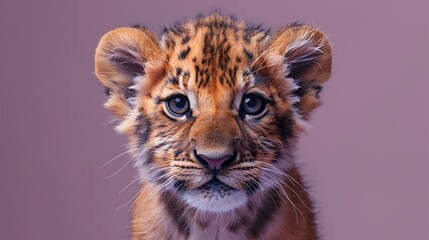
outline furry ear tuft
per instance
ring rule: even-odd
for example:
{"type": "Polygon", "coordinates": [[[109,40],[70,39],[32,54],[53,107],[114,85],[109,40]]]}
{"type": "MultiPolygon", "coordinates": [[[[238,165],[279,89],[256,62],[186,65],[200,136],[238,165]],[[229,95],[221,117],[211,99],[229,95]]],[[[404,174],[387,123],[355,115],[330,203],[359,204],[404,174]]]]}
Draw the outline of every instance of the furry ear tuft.
{"type": "Polygon", "coordinates": [[[327,38],[322,32],[315,28],[309,26],[294,24],[280,29],[274,36],[269,47],[274,53],[282,56],[284,64],[287,70],[286,78],[291,78],[296,83],[297,87],[291,94],[297,96],[300,100],[296,105],[298,111],[303,118],[307,119],[311,111],[320,105],[319,94],[322,88],[322,84],[326,82],[330,76],[331,72],[332,57],[331,46],[327,38]]]}
{"type": "Polygon", "coordinates": [[[104,35],[101,39],[96,50],[95,59],[95,72],[98,79],[106,88],[109,98],[105,105],[105,107],[112,111],[115,116],[121,119],[127,115],[131,108],[132,102],[135,98],[136,92],[135,86],[137,77],[145,75],[145,65],[150,61],[160,57],[161,51],[157,40],[154,35],[142,28],[137,29],[124,27],[113,30],[104,35]]]}

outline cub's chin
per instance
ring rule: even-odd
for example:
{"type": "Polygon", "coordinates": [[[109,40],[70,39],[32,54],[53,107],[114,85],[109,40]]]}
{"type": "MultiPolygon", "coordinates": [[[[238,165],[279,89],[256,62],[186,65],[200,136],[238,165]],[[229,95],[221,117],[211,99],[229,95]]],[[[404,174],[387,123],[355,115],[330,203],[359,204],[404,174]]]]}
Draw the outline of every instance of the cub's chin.
{"type": "Polygon", "coordinates": [[[219,213],[227,212],[245,205],[248,201],[249,197],[246,191],[233,188],[227,185],[216,179],[214,179],[199,187],[195,189],[182,191],[182,195],[183,199],[192,207],[204,212],[219,213]]]}

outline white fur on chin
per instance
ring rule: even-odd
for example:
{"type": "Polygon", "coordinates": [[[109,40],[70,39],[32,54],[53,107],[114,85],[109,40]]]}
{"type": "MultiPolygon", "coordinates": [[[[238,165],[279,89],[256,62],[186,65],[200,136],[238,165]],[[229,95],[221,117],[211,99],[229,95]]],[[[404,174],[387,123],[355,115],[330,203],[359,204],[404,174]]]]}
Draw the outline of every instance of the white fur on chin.
{"type": "Polygon", "coordinates": [[[245,191],[239,190],[227,190],[223,193],[217,190],[212,190],[208,193],[201,189],[194,189],[186,191],[182,196],[184,200],[192,207],[204,212],[218,213],[222,213],[227,212],[242,206],[246,204],[249,198],[245,191]]]}

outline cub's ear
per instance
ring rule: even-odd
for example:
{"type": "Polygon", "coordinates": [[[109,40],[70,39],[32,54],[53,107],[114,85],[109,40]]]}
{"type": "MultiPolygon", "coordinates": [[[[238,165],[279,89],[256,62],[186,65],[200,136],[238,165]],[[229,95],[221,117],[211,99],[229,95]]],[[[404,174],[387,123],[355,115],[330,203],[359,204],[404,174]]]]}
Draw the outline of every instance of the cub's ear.
{"type": "Polygon", "coordinates": [[[112,111],[114,115],[120,119],[124,118],[132,108],[133,101],[135,100],[136,92],[135,86],[139,78],[145,75],[145,68],[147,63],[160,55],[160,49],[158,41],[154,35],[141,28],[129,28],[126,27],[113,30],[104,35],[101,39],[96,50],[95,59],[95,70],[96,76],[99,80],[106,88],[106,93],[110,96],[105,105],[106,108],[112,111]]]}
{"type": "Polygon", "coordinates": [[[286,67],[286,77],[293,79],[297,86],[291,94],[299,98],[299,102],[296,103],[297,110],[304,119],[308,119],[310,112],[320,105],[319,94],[323,84],[329,79],[331,72],[331,67],[332,57],[331,46],[326,36],[319,30],[309,26],[296,25],[292,25],[280,29],[274,36],[269,47],[276,53],[282,56],[283,63],[286,67]]]}

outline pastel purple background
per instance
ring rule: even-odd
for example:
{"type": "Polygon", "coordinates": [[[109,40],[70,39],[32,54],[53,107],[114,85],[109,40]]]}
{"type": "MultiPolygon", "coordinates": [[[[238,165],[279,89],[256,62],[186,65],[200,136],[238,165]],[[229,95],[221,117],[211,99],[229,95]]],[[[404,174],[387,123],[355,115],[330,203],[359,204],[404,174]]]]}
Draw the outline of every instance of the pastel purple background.
{"type": "Polygon", "coordinates": [[[414,239],[429,239],[429,127],[428,85],[429,53],[428,0],[355,1],[333,0],[323,1],[293,0],[227,1],[112,1],[64,1],[44,0],[32,1],[2,0],[0,8],[1,105],[0,154],[0,240],[40,239],[60,239],[64,240],[91,239],[115,240],[129,238],[129,204],[123,207],[138,189],[135,183],[120,193],[122,189],[136,178],[136,172],[129,164],[111,178],[104,179],[119,170],[130,158],[126,155],[120,156],[103,168],[99,167],[125,150],[126,138],[113,133],[110,113],[101,107],[105,97],[101,86],[94,77],[94,51],[100,37],[108,31],[117,27],[140,23],[159,33],[162,27],[213,9],[217,9],[254,23],[260,23],[274,30],[287,23],[298,20],[321,28],[332,41],[334,52],[333,75],[322,94],[324,105],[313,114],[312,129],[302,136],[298,156],[317,203],[321,231],[326,239],[338,240],[385,239],[393,240],[414,239]]]}

